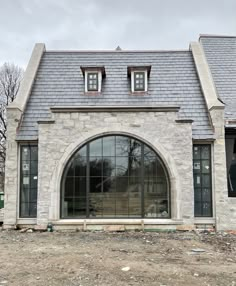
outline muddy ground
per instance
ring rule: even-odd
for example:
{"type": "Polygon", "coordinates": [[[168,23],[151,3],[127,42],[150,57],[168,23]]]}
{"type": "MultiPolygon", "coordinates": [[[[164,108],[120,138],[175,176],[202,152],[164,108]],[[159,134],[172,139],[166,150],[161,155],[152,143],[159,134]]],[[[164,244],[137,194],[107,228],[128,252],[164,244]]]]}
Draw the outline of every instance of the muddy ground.
{"type": "Polygon", "coordinates": [[[177,286],[212,285],[210,286],[236,285],[236,236],[231,234],[199,234],[194,232],[166,233],[125,232],[121,233],[87,232],[62,233],[57,232],[49,233],[45,232],[21,233],[17,231],[0,231],[0,285],[18,285],[22,286],[31,285],[35,286],[40,285],[71,286],[75,285],[86,286],[104,285],[109,286],[134,285],[177,286]]]}

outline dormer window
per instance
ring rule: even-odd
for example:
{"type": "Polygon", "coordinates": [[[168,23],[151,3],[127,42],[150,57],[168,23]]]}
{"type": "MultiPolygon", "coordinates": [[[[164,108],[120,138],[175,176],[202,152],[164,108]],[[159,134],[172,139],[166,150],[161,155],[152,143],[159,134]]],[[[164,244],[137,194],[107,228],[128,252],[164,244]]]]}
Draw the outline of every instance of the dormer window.
{"type": "Polygon", "coordinates": [[[147,92],[148,88],[148,78],[150,74],[151,66],[135,66],[131,67],[128,67],[128,75],[131,79],[131,92],[134,93],[143,93],[147,92]]]}
{"type": "Polygon", "coordinates": [[[134,91],[145,91],[146,79],[146,73],[144,72],[134,72],[133,77],[134,77],[133,82],[134,80],[134,91]]]}
{"type": "Polygon", "coordinates": [[[101,93],[102,87],[102,80],[105,76],[105,68],[103,67],[81,67],[82,72],[84,76],[84,83],[85,93],[89,93],[94,94],[101,93]]]}
{"type": "Polygon", "coordinates": [[[87,75],[87,91],[98,91],[98,76],[99,76],[98,72],[88,72],[87,75]]]}

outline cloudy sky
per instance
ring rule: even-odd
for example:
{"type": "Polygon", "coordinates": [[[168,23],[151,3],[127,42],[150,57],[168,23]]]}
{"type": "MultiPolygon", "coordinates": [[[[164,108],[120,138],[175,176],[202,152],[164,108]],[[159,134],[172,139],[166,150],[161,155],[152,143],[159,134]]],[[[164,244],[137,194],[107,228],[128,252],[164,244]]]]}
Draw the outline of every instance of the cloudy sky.
{"type": "Polygon", "coordinates": [[[119,45],[124,49],[187,49],[190,41],[197,41],[199,34],[213,34],[236,35],[236,0],[0,0],[0,65],[5,62],[12,62],[22,67],[26,66],[35,42],[44,42],[47,49],[114,49],[119,45]]]}

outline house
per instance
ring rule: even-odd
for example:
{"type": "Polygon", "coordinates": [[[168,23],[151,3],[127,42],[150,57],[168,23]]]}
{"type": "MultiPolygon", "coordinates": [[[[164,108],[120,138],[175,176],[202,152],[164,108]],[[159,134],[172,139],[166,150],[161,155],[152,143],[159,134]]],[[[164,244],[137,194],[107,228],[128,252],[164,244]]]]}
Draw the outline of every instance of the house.
{"type": "Polygon", "coordinates": [[[36,44],[29,62],[17,99],[8,108],[8,133],[5,184],[5,207],[4,228],[12,228],[16,225],[44,228],[51,222],[56,229],[101,229],[107,226],[125,227],[126,229],[143,228],[191,229],[197,227],[214,227],[218,230],[227,230],[236,229],[236,153],[235,148],[236,128],[236,37],[207,36],[203,34],[198,41],[191,43],[188,50],[164,51],[127,51],[119,49],[112,51],[60,51],[46,50],[45,44],[36,44]]]}

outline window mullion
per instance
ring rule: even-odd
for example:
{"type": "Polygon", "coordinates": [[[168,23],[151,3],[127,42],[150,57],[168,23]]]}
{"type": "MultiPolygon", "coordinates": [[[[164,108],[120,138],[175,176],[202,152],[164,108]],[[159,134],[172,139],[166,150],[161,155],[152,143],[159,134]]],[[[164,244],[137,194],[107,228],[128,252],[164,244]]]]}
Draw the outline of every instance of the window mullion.
{"type": "Polygon", "coordinates": [[[89,215],[89,202],[90,196],[89,198],[90,192],[89,193],[90,184],[90,166],[89,161],[90,157],[89,152],[90,154],[90,144],[87,144],[86,151],[87,162],[86,167],[86,216],[88,219],[89,215]]]}
{"type": "Polygon", "coordinates": [[[144,145],[142,142],[141,147],[141,217],[144,218],[144,145]]]}

